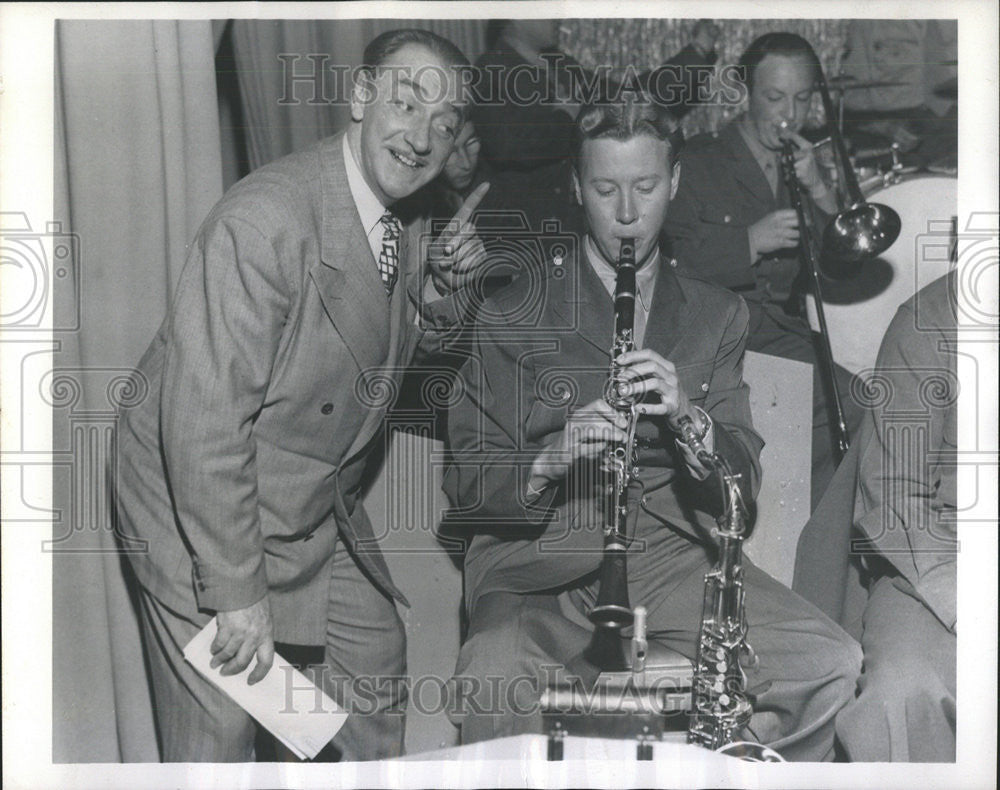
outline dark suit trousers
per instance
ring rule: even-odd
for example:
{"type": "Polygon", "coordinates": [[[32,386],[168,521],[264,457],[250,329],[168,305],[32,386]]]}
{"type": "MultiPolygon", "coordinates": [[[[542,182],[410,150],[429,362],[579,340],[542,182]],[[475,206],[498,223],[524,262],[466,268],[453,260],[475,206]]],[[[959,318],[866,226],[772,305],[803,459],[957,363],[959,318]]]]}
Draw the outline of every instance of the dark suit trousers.
{"type": "Polygon", "coordinates": [[[862,644],[864,651],[864,672],[859,681],[858,695],[836,718],[837,733],[850,761],[883,762],[951,762],[955,760],[956,704],[956,634],[949,632],[917,596],[907,581],[901,577],[883,576],[873,585],[865,611],[862,644]]]}
{"type": "MultiPolygon", "coordinates": [[[[779,305],[768,302],[763,303],[746,299],[751,314],[747,350],[807,363],[813,365],[813,406],[811,484],[811,511],[816,509],[837,468],[835,433],[836,422],[833,415],[832,400],[809,327],[803,320],[785,315],[779,305]]],[[[834,370],[849,436],[856,437],[860,427],[863,410],[851,397],[851,373],[835,363],[834,370]]]]}
{"type": "MultiPolygon", "coordinates": [[[[405,632],[392,600],[373,586],[341,542],[337,546],[329,586],[327,641],[322,664],[306,667],[306,671],[350,716],[324,753],[347,761],[378,759],[399,756],[403,750],[405,685],[397,681],[405,672],[405,632]]],[[[144,590],[142,594],[142,620],[153,683],[155,715],[163,762],[253,762],[256,725],[250,716],[183,660],[182,649],[211,619],[203,613],[186,615],[174,612],[144,590]]]]}
{"type": "MultiPolygon", "coordinates": [[[[852,696],[861,663],[861,651],[856,642],[812,605],[747,561],[745,575],[748,640],[760,659],[756,669],[747,668],[747,690],[756,694],[755,712],[750,725],[753,737],[779,751],[786,759],[819,761],[833,758],[834,718],[852,696]]],[[[579,657],[590,641],[590,629],[581,615],[597,595],[593,585],[569,594],[578,616],[568,616],[555,594],[490,593],[477,602],[451,687],[453,720],[460,724],[464,743],[524,733],[541,732],[540,691],[561,665],[575,675],[579,657]]],[[[676,534],[661,546],[657,573],[662,582],[654,594],[641,601],[648,609],[649,636],[693,660],[702,612],[705,574],[712,564],[705,549],[676,534]]]]}

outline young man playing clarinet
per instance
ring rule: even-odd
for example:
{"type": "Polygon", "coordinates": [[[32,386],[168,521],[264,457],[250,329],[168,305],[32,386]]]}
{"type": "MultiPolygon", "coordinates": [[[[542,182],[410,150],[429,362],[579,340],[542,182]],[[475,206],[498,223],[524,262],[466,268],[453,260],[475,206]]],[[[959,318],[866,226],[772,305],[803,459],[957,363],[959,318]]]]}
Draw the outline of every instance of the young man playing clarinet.
{"type": "MultiPolygon", "coordinates": [[[[464,743],[541,730],[540,696],[543,668],[572,663],[590,643],[592,628],[586,616],[596,600],[609,481],[602,468],[609,443],[627,441],[624,422],[604,398],[615,326],[615,268],[623,238],[634,240],[637,269],[633,351],[617,358],[639,411],[635,440],[638,458],[627,521],[629,598],[647,608],[649,636],[693,660],[702,611],[704,575],[716,561],[710,531],[721,506],[713,479],[676,432],[680,419],[689,417],[707,448],[723,455],[740,479],[748,503],[759,488],[761,439],[753,430],[742,366],[748,320],[747,307],[739,296],[701,280],[677,274],[675,261],[662,258],[657,240],[678,181],[679,131],[667,111],[628,91],[623,100],[583,107],[576,124],[574,189],[586,216],[587,232],[575,251],[548,262],[540,276],[524,276],[485,303],[462,376],[463,398],[449,413],[448,433],[454,455],[444,485],[461,518],[472,524],[464,571],[469,628],[453,681],[454,709],[464,743]]],[[[833,757],[834,717],[851,697],[861,658],[857,644],[827,617],[751,564],[745,563],[747,638],[760,660],[747,668],[747,688],[755,707],[747,737],[771,746],[788,759],[823,760],[833,757]]]]}

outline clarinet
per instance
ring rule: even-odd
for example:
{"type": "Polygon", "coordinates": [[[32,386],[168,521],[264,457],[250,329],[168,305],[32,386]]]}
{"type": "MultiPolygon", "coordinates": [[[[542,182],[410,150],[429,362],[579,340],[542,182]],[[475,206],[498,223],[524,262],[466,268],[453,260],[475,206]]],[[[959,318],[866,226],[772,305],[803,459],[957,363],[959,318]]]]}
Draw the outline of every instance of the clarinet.
{"type": "Polygon", "coordinates": [[[742,742],[740,736],[754,712],[746,690],[746,679],[741,662],[744,652],[752,662],[756,660],[746,640],[747,627],[744,600],[742,545],[745,538],[747,512],[738,484],[738,475],[734,475],[725,459],[717,453],[708,453],[689,417],[680,419],[678,427],[682,438],[698,459],[719,477],[725,498],[725,509],[714,532],[720,541],[718,563],[705,575],[705,593],[692,684],[692,709],[686,741],[714,750],[725,750],[727,746],[739,746],[742,750],[739,756],[759,761],[770,761],[779,756],[765,746],[742,742]]]}
{"type": "Polygon", "coordinates": [[[591,622],[600,627],[618,630],[633,625],[634,615],[629,602],[626,559],[627,547],[626,522],[629,509],[628,490],[634,476],[635,458],[635,398],[624,393],[621,369],[616,361],[619,355],[634,350],[634,320],[636,285],[635,239],[621,239],[617,268],[614,300],[615,330],[611,352],[611,367],[604,395],[606,402],[627,419],[627,439],[623,442],[612,442],[608,450],[607,464],[612,476],[610,507],[606,509],[603,554],[599,580],[599,592],[595,605],[588,615],[591,622]]]}

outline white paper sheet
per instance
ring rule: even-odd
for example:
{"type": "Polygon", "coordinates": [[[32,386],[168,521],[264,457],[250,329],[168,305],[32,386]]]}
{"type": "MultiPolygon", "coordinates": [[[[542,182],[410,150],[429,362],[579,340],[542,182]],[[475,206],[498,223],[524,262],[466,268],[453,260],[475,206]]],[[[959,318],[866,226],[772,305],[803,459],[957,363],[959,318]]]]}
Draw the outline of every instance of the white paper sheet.
{"type": "Polygon", "coordinates": [[[247,684],[247,679],[255,664],[255,659],[241,674],[222,676],[219,668],[210,668],[211,656],[210,646],[217,632],[217,622],[214,617],[205,628],[188,643],[184,650],[185,659],[198,671],[224,692],[301,759],[313,759],[342,727],[348,715],[330,697],[279,655],[275,656],[274,663],[265,678],[252,686],[247,684]]]}

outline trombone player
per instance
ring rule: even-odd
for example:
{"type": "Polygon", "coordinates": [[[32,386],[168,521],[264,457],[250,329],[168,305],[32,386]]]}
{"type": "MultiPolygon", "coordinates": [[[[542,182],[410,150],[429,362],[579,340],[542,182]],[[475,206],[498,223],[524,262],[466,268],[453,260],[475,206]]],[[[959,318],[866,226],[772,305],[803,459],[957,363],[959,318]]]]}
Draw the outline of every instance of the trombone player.
{"type": "MultiPolygon", "coordinates": [[[[748,317],[743,299],[708,282],[682,275],[658,247],[662,225],[678,183],[680,135],[670,113],[641,96],[626,95],[625,100],[584,106],[575,127],[574,188],[588,227],[577,250],[548,263],[537,278],[524,275],[485,303],[461,380],[463,397],[448,414],[448,433],[453,460],[445,475],[445,490],[472,534],[464,566],[468,631],[451,685],[451,708],[465,743],[542,730],[539,697],[548,667],[568,666],[572,675],[593,633],[586,615],[596,602],[608,489],[600,465],[609,443],[627,441],[621,416],[604,400],[615,324],[616,263],[625,238],[634,241],[636,269],[634,350],[616,358],[639,410],[634,446],[638,452],[627,522],[629,600],[647,607],[649,636],[693,660],[701,618],[705,573],[714,563],[714,548],[706,530],[714,524],[718,498],[712,478],[675,432],[680,419],[690,417],[707,448],[721,452],[740,475],[747,502],[757,493],[761,439],[753,430],[742,368],[748,317]]],[[[850,698],[860,666],[860,650],[850,637],[812,606],[755,567],[745,563],[748,636],[761,660],[748,674],[747,689],[756,696],[750,735],[795,760],[823,760],[832,757],[834,716],[850,698]]]]}
{"type": "MultiPolygon", "coordinates": [[[[683,174],[664,229],[681,268],[741,294],[750,309],[747,349],[814,365],[811,497],[814,510],[837,466],[829,395],[820,372],[814,341],[802,307],[798,249],[805,229],[800,227],[782,173],[780,158],[783,144],[788,139],[796,146],[795,168],[807,214],[814,218],[813,229],[818,232],[837,209],[836,194],[823,180],[813,147],[800,133],[810,108],[821,65],[808,41],[792,33],[774,32],[755,39],[739,61],[748,96],[747,111],[717,133],[694,137],[681,157],[683,174]]],[[[853,433],[860,421],[860,409],[847,398],[844,407],[848,433],[853,433]]],[[[850,373],[837,365],[835,373],[840,393],[849,393],[850,373]]]]}

